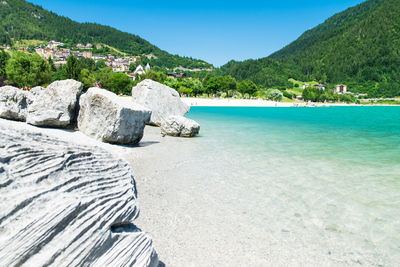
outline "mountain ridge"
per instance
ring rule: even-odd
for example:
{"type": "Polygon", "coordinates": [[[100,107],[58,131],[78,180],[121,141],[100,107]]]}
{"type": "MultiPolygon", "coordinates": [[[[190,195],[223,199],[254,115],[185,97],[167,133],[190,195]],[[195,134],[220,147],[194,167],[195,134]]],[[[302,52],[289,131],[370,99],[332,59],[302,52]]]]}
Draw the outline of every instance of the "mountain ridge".
{"type": "Polygon", "coordinates": [[[400,79],[397,75],[400,71],[400,0],[369,0],[335,15],[316,27],[307,31],[289,45],[267,57],[256,60],[249,60],[241,62],[230,62],[221,67],[221,72],[226,75],[231,75],[240,80],[248,79],[257,80],[259,85],[266,86],[289,86],[286,79],[291,78],[305,81],[316,80],[320,82],[329,84],[342,83],[348,84],[353,92],[360,93],[367,93],[372,97],[392,97],[400,95],[400,79]],[[278,64],[283,71],[277,73],[267,67],[272,64],[278,64]],[[271,76],[279,77],[279,84],[270,84],[271,76]]]}

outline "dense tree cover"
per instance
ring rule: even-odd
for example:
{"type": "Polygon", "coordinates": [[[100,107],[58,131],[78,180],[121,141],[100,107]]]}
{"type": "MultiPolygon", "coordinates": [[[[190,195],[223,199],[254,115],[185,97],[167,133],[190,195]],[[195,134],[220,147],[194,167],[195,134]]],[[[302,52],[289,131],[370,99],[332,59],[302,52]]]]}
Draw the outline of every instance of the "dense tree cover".
{"type": "Polygon", "coordinates": [[[212,77],[208,79],[205,83],[206,91],[209,95],[210,94],[217,92],[223,92],[227,94],[231,91],[232,91],[236,90],[237,86],[237,84],[236,79],[230,76],[215,76],[217,77],[212,77]]]}
{"type": "Polygon", "coordinates": [[[37,85],[42,85],[46,84],[50,82],[52,78],[52,73],[50,67],[50,65],[37,54],[30,55],[23,52],[18,51],[9,59],[6,65],[6,74],[8,79],[10,83],[15,84],[21,87],[25,86],[29,87],[33,87],[37,85]]]}
{"type": "MultiPolygon", "coordinates": [[[[281,87],[291,87],[292,85],[288,80],[288,78],[295,74],[292,69],[288,66],[280,63],[274,60],[268,58],[264,58],[259,60],[247,60],[243,62],[230,61],[219,69],[215,74],[222,75],[229,75],[235,78],[240,81],[247,80],[251,80],[256,84],[262,87],[267,88],[280,86],[281,87]]],[[[302,78],[306,78],[303,75],[302,78]]],[[[299,72],[299,76],[301,76],[299,72]]]]}
{"type": "Polygon", "coordinates": [[[311,30],[304,33],[300,38],[281,50],[268,57],[257,60],[249,60],[242,62],[230,62],[221,68],[221,75],[230,75],[239,80],[250,79],[258,85],[269,87],[290,86],[286,83],[288,78],[293,78],[304,81],[313,80],[329,84],[344,83],[348,84],[351,91],[361,93],[367,93],[371,97],[391,97],[400,95],[400,13],[400,0],[369,0],[355,7],[351,8],[332,17],[322,24],[311,30]]]}
{"type": "Polygon", "coordinates": [[[171,77],[167,77],[165,81],[164,82],[165,85],[170,86],[170,87],[175,89],[182,95],[198,96],[203,94],[204,92],[205,94],[205,89],[202,83],[199,79],[190,79],[186,78],[182,79],[178,79],[171,77]]]}
{"type": "Polygon", "coordinates": [[[167,76],[166,73],[161,71],[157,72],[151,70],[136,78],[136,80],[132,83],[136,84],[145,79],[151,79],[166,85],[178,91],[181,95],[192,96],[207,96],[230,97],[236,96],[237,97],[244,97],[249,98],[256,95],[256,91],[260,89],[251,81],[247,81],[237,82],[232,76],[216,76],[210,73],[203,78],[195,78],[191,77],[187,78],[176,78],[167,76]]]}
{"type": "Polygon", "coordinates": [[[189,68],[207,68],[213,66],[204,61],[170,54],[162,50],[136,35],[120,31],[114,28],[93,23],[77,23],[65,17],[59,16],[40,7],[22,0],[6,0],[1,2],[0,15],[0,44],[12,44],[12,39],[17,40],[42,40],[47,41],[54,40],[61,41],[73,47],[76,43],[102,43],[116,48],[123,52],[128,53],[132,55],[153,54],[157,56],[159,60],[151,60],[152,66],[168,67],[171,68],[181,66],[189,68]]]}
{"type": "Polygon", "coordinates": [[[246,81],[242,81],[237,84],[237,88],[240,93],[244,95],[245,94],[253,95],[257,90],[258,89],[256,84],[255,83],[251,81],[245,80],[246,81]]]}

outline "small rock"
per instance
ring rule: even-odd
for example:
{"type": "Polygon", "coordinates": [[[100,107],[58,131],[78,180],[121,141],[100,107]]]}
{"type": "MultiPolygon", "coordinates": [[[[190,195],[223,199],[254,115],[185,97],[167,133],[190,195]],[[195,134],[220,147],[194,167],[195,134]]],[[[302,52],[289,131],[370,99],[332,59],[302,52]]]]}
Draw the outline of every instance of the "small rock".
{"type": "Polygon", "coordinates": [[[183,137],[193,137],[198,134],[200,130],[200,126],[198,123],[193,120],[186,118],[182,116],[170,116],[170,117],[162,122],[161,127],[161,133],[164,134],[172,136],[183,137]]]}

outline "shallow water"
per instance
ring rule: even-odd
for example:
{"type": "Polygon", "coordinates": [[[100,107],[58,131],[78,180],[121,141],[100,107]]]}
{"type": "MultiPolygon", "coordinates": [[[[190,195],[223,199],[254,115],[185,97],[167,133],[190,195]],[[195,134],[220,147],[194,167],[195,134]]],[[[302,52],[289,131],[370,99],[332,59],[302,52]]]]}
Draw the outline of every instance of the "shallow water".
{"type": "Polygon", "coordinates": [[[296,260],[297,254],[302,264],[342,265],[395,266],[400,265],[400,107],[341,107],[319,108],[249,108],[193,107],[187,116],[201,123],[201,136],[192,140],[196,156],[194,169],[202,168],[201,176],[214,184],[208,193],[228,220],[235,220],[240,236],[249,238],[247,242],[257,244],[249,251],[241,251],[246,255],[269,258],[263,262],[289,264],[285,259],[296,260]]]}

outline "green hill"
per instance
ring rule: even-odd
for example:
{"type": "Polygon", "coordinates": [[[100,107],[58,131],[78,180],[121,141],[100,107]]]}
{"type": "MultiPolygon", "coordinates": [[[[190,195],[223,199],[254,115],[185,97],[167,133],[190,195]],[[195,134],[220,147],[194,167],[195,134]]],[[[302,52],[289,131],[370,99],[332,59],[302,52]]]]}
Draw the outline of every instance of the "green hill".
{"type": "Polygon", "coordinates": [[[322,24],[306,32],[295,41],[284,48],[263,59],[240,62],[231,62],[220,69],[225,74],[229,74],[239,79],[252,79],[265,86],[285,85],[287,78],[294,78],[298,80],[317,80],[321,82],[330,84],[339,83],[347,83],[353,92],[365,92],[372,96],[383,96],[390,97],[400,95],[400,0],[370,0],[346,10],[330,18],[322,24]],[[271,84],[271,76],[278,78],[279,84],[271,84]],[[271,65],[279,66],[271,71],[271,65]]]}
{"type": "Polygon", "coordinates": [[[171,68],[181,66],[188,68],[207,68],[213,66],[204,61],[170,54],[162,50],[136,35],[120,31],[114,28],[93,23],[79,23],[67,18],[48,11],[39,6],[27,2],[23,0],[0,0],[0,44],[11,44],[15,41],[26,40],[42,40],[47,41],[54,40],[63,42],[72,46],[78,43],[99,43],[106,44],[123,52],[133,55],[139,55],[152,53],[159,58],[151,64],[163,67],[167,67],[171,68]]]}

